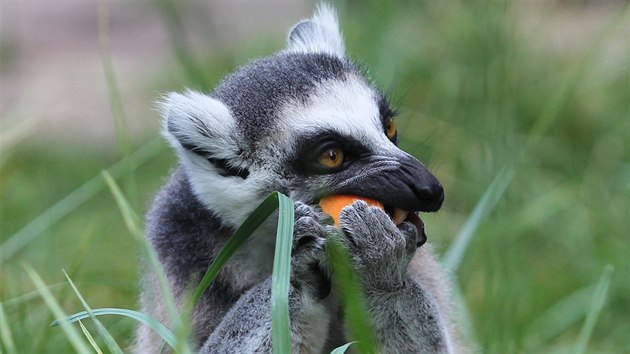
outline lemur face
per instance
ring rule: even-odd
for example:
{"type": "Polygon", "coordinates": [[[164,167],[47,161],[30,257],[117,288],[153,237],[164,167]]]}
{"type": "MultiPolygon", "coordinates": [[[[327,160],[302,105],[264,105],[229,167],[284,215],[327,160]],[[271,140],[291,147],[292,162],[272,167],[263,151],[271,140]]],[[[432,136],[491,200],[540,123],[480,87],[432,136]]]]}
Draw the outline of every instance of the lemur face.
{"type": "Polygon", "coordinates": [[[276,189],[306,203],[316,203],[321,197],[332,194],[352,194],[379,200],[390,210],[399,209],[409,211],[437,211],[443,201],[443,190],[436,178],[417,160],[397,147],[397,133],[393,112],[384,96],[367,81],[359,70],[345,56],[343,44],[334,15],[324,7],[313,19],[299,22],[289,34],[289,47],[278,54],[253,62],[225,78],[210,96],[189,91],[183,94],[171,94],[162,103],[165,120],[165,135],[177,150],[197,196],[212,210],[237,227],[266,195],[276,189]]]}
{"type": "Polygon", "coordinates": [[[351,72],[342,79],[323,82],[312,94],[307,102],[288,104],[282,109],[279,124],[286,127],[285,140],[295,141],[294,148],[288,156],[287,163],[291,165],[294,175],[289,188],[293,193],[310,202],[316,202],[323,196],[333,194],[347,194],[363,196],[381,201],[390,209],[397,208],[409,211],[434,211],[440,208],[443,198],[442,187],[434,176],[418,161],[397,147],[398,132],[395,125],[394,114],[383,95],[367,84],[363,78],[351,72]]]}

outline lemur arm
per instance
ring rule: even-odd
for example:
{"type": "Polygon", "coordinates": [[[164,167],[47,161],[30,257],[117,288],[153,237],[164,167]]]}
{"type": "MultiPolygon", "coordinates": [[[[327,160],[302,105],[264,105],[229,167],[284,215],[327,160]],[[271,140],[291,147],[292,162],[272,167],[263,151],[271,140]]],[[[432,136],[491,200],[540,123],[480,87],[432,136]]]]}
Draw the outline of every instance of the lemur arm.
{"type": "MultiPolygon", "coordinates": [[[[325,234],[336,229],[321,223],[319,215],[311,206],[299,202],[295,204],[295,220],[294,238],[291,262],[291,284],[288,297],[291,332],[292,353],[319,353],[323,350],[332,314],[323,302],[330,291],[330,282],[319,268],[324,258],[325,234]]],[[[271,327],[271,278],[270,276],[244,293],[228,312],[207,339],[200,353],[268,353],[272,350],[271,327]]]]}
{"type": "Polygon", "coordinates": [[[447,353],[452,352],[450,341],[448,337],[442,315],[432,295],[426,289],[411,278],[407,278],[401,288],[393,291],[379,289],[366,292],[367,306],[374,323],[381,351],[385,353],[412,353],[416,352],[447,353]]]}
{"type": "Polygon", "coordinates": [[[346,247],[364,288],[367,308],[374,325],[381,353],[449,353],[453,351],[447,328],[448,318],[441,310],[436,298],[441,294],[436,294],[432,284],[420,283],[410,276],[407,268],[416,250],[416,228],[408,223],[403,223],[399,229],[381,209],[369,206],[363,202],[358,202],[342,210],[341,223],[345,236],[339,239],[346,247]]]}
{"type": "MultiPolygon", "coordinates": [[[[272,349],[271,326],[271,276],[248,291],[240,298],[223,319],[207,340],[200,353],[270,353],[272,349]]],[[[289,309],[291,326],[292,348],[292,353],[317,353],[321,352],[330,321],[330,316],[321,301],[307,291],[291,286],[289,296],[289,309]]]]}

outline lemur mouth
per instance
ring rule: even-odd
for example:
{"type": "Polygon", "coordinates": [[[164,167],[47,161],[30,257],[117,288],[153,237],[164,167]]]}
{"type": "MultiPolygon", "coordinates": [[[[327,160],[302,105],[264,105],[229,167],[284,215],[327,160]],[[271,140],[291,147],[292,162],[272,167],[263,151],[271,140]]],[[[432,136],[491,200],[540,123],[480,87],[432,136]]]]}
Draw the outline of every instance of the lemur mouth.
{"type": "Polygon", "coordinates": [[[411,212],[397,208],[385,204],[385,211],[390,217],[396,226],[400,227],[404,222],[409,222],[416,227],[417,231],[417,247],[421,246],[426,242],[427,238],[425,231],[423,222],[416,212],[411,212]]]}

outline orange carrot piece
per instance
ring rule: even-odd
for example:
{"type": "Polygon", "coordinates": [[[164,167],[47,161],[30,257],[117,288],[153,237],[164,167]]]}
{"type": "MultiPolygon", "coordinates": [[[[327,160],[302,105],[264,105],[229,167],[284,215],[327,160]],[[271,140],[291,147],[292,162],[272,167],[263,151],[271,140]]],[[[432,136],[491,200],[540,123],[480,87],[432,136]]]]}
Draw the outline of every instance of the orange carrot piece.
{"type": "Polygon", "coordinates": [[[324,212],[332,217],[336,226],[340,225],[339,223],[341,211],[344,207],[353,204],[356,200],[361,200],[367,203],[368,205],[378,207],[384,210],[384,205],[380,202],[372,199],[351,195],[333,195],[322,198],[319,203],[323,211],[324,212]]]}

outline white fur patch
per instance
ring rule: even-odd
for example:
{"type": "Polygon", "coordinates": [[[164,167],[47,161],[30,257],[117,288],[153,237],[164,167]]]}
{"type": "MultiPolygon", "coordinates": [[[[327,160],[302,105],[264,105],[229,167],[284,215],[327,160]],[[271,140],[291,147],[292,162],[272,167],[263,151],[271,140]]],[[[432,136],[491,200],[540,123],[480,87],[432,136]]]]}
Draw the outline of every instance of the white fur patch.
{"type": "Polygon", "coordinates": [[[322,3],[318,6],[315,14],[311,19],[302,21],[295,25],[289,33],[287,52],[313,53],[327,53],[341,57],[345,57],[345,47],[335,11],[330,5],[322,3]]]}
{"type": "Polygon", "coordinates": [[[282,130],[283,139],[305,132],[314,132],[326,130],[333,130],[341,134],[352,137],[360,141],[367,147],[376,152],[382,152],[398,148],[386,137],[380,115],[376,93],[361,79],[351,74],[342,80],[331,80],[321,83],[317,89],[310,97],[306,104],[298,102],[288,102],[281,111],[281,116],[284,122],[278,125],[282,130]]]}
{"type": "MultiPolygon", "coordinates": [[[[191,152],[182,145],[186,144],[202,148],[216,158],[229,160],[233,163],[243,162],[238,155],[239,148],[238,144],[236,123],[228,108],[221,102],[209,96],[188,90],[183,94],[171,93],[159,103],[164,119],[164,135],[177,152],[190,180],[193,190],[199,199],[222,219],[229,226],[238,227],[261,201],[258,196],[259,186],[266,181],[252,173],[247,179],[220,175],[218,170],[202,156],[191,152]]],[[[234,167],[247,167],[235,165],[234,167]]]]}
{"type": "MultiPolygon", "coordinates": [[[[256,175],[252,174],[245,180],[239,177],[226,177],[219,175],[214,171],[204,166],[192,157],[184,161],[193,190],[200,199],[205,204],[222,219],[225,224],[232,227],[239,227],[244,221],[259,204],[263,200],[258,198],[259,188],[258,179],[256,175]]],[[[210,165],[205,161],[206,166],[210,165]]]]}
{"type": "Polygon", "coordinates": [[[169,94],[157,104],[163,114],[163,134],[174,148],[178,149],[184,144],[195,146],[202,146],[212,153],[215,158],[229,158],[234,157],[232,153],[238,149],[236,135],[236,123],[229,110],[223,103],[207,95],[187,89],[183,94],[173,92],[169,94]]]}

